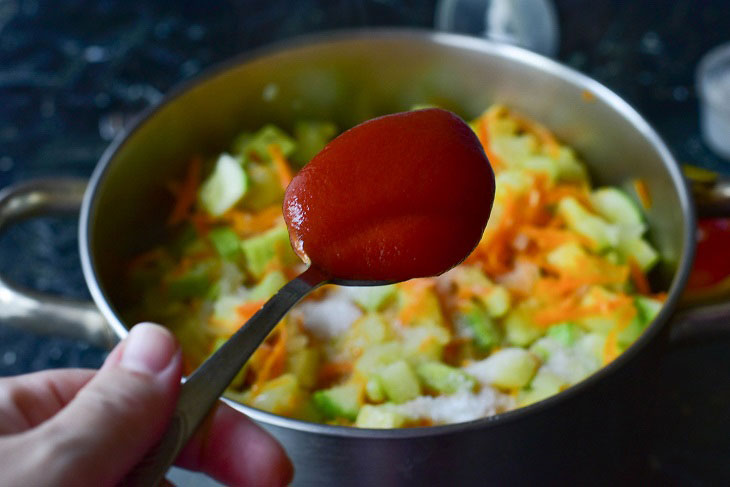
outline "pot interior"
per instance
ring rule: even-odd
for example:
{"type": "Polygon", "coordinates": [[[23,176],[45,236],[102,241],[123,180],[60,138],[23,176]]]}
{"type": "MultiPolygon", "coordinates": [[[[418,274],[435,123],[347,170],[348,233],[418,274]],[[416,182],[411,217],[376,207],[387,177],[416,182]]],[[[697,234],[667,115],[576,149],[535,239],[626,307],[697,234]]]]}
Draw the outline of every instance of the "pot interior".
{"type": "Polygon", "coordinates": [[[632,183],[637,177],[646,181],[653,203],[647,214],[651,239],[658,248],[664,263],[650,276],[657,287],[679,293],[691,251],[691,227],[688,196],[675,161],[653,131],[630,107],[601,85],[554,62],[522,50],[465,37],[428,33],[378,31],[330,36],[288,43],[285,48],[271,50],[232,62],[175,91],[139,122],[106,153],[95,174],[84,215],[87,220],[81,246],[89,257],[85,271],[96,300],[119,331],[132,323],[124,323],[119,312],[126,304],[119,286],[125,262],[163,236],[166,218],[173,202],[163,183],[181,177],[192,154],[214,154],[225,149],[237,133],[273,123],[290,130],[294,121],[310,118],[333,121],[342,129],[377,115],[406,110],[418,103],[429,103],[453,110],[468,121],[493,103],[503,103],[543,123],[579,153],[589,167],[594,185],[608,184],[622,186],[633,192],[632,183]]]}

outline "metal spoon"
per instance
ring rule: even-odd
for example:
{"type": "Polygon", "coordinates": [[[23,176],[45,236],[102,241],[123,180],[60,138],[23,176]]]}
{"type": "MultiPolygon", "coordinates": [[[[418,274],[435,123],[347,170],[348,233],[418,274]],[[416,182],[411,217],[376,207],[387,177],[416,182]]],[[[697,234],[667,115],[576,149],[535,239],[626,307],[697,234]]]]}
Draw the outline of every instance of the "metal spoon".
{"type": "Polygon", "coordinates": [[[307,270],[281,288],[273,297],[192,374],[183,385],[171,422],[159,443],[148,452],[142,460],[127,476],[122,485],[145,487],[158,485],[189,439],[236,375],[253,353],[290,309],[309,293],[324,284],[331,283],[350,286],[368,286],[390,284],[390,282],[370,281],[349,281],[334,279],[315,267],[311,265],[307,270]]]}

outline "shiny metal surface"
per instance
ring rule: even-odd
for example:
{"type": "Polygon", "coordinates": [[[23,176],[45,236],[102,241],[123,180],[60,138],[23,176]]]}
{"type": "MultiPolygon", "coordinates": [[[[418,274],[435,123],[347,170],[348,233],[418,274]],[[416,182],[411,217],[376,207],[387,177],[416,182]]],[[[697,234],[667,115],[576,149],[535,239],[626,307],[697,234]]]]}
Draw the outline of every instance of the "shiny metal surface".
{"type": "MultiPolygon", "coordinates": [[[[112,333],[104,318],[92,302],[77,301],[27,290],[11,283],[0,275],[0,318],[13,325],[41,334],[62,335],[72,338],[85,340],[103,348],[110,348],[117,340],[116,334],[112,333]]],[[[13,186],[0,192],[0,232],[19,220],[50,213],[61,213],[78,212],[86,186],[86,180],[58,179],[56,180],[39,180],[13,186]]]]}

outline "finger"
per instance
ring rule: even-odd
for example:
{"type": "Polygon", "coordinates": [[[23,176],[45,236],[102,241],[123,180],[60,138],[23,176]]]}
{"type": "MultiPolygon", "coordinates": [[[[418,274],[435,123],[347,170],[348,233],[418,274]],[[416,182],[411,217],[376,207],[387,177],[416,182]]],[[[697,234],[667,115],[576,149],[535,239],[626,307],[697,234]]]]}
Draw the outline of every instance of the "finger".
{"type": "Polygon", "coordinates": [[[113,485],[119,482],[125,475],[159,439],[166,428],[178,396],[182,362],[179,347],[170,332],[158,325],[142,324],[133,327],[127,339],[117,346],[98,373],[80,390],[69,404],[54,417],[28,433],[43,451],[43,475],[49,475],[57,485],[76,485],[81,478],[86,485],[113,485]]]}
{"type": "Polygon", "coordinates": [[[0,379],[0,435],[21,432],[36,426],[53,416],[70,402],[77,393],[94,375],[97,371],[88,369],[64,369],[44,371],[12,377],[0,379]]]}
{"type": "Polygon", "coordinates": [[[224,484],[234,486],[254,485],[261,486],[280,486],[289,484],[293,477],[293,467],[284,450],[270,435],[241,413],[221,402],[212,416],[199,428],[178,458],[177,465],[190,469],[204,471],[224,484]]]}

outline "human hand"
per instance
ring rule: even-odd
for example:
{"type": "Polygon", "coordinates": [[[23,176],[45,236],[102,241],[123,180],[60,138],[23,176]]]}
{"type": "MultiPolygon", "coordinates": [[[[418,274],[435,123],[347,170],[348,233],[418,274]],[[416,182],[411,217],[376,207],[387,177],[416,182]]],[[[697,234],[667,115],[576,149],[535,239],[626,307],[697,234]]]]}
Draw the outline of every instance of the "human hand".
{"type": "MultiPolygon", "coordinates": [[[[128,337],[114,348],[99,371],[80,369],[53,370],[0,379],[0,484],[10,486],[55,486],[80,485],[101,486],[118,484],[164,433],[178,397],[182,370],[181,351],[171,333],[159,325],[141,324],[132,328],[128,337]]],[[[293,468],[283,449],[275,440],[250,420],[222,403],[190,441],[178,458],[177,464],[185,468],[202,471],[228,485],[285,485],[292,479],[293,468]]]]}

